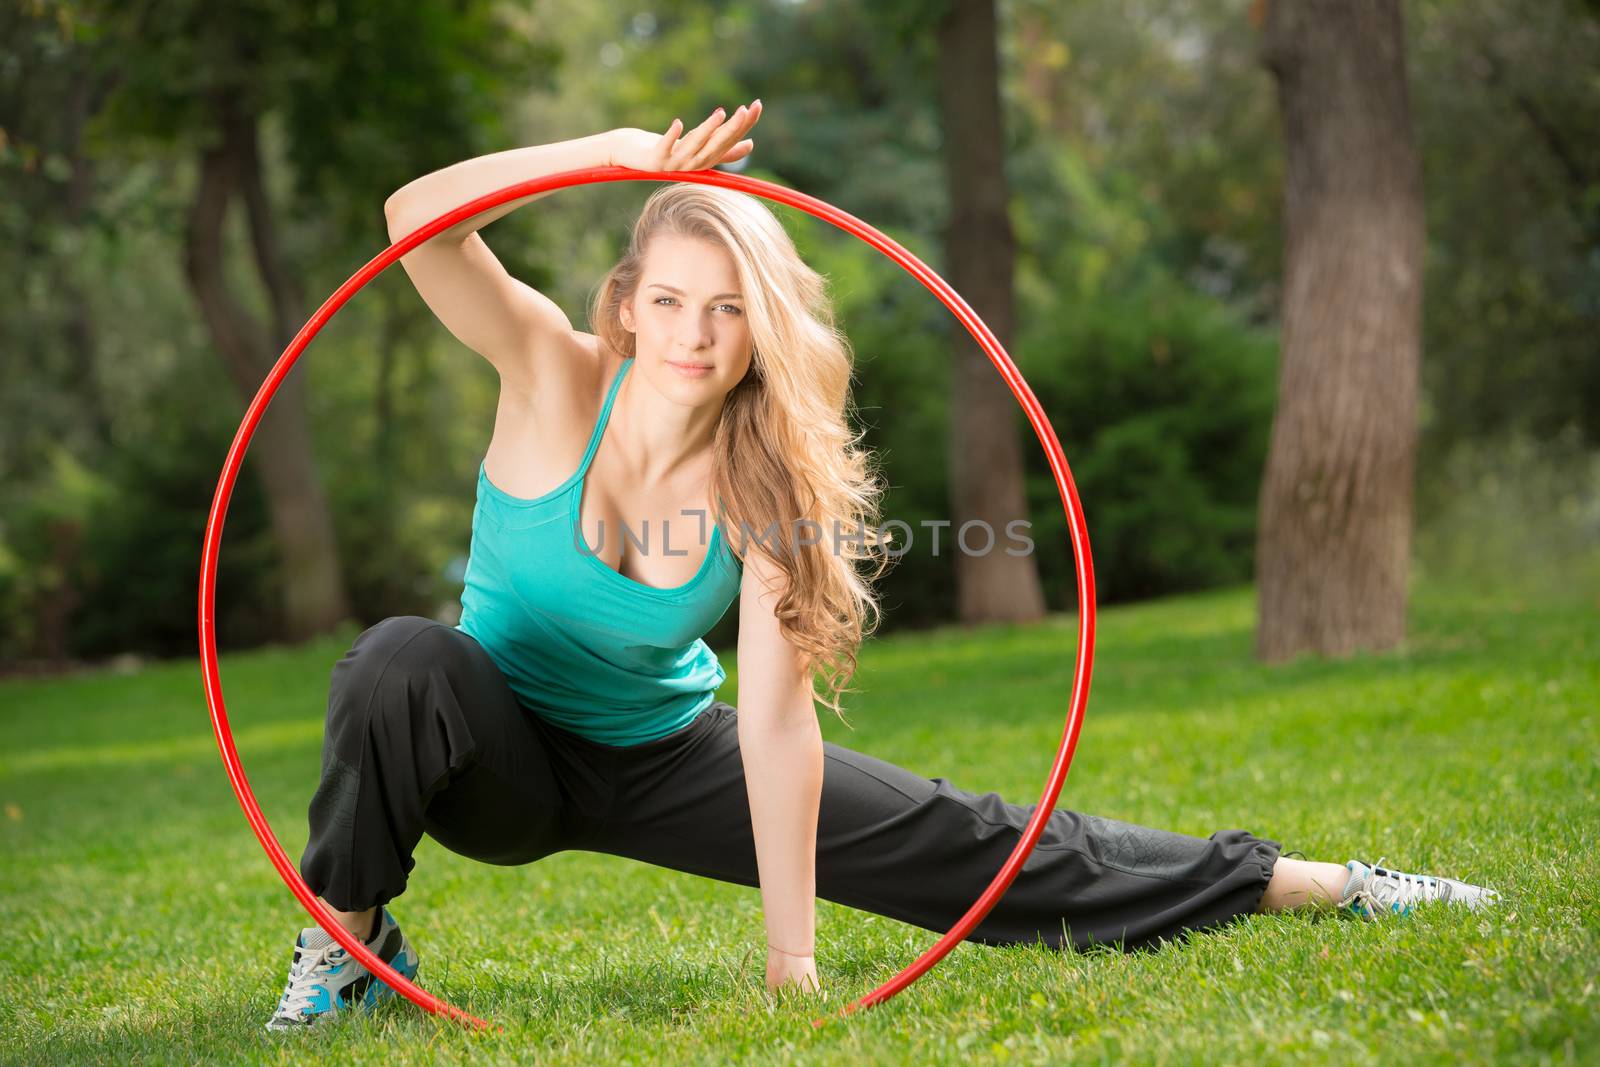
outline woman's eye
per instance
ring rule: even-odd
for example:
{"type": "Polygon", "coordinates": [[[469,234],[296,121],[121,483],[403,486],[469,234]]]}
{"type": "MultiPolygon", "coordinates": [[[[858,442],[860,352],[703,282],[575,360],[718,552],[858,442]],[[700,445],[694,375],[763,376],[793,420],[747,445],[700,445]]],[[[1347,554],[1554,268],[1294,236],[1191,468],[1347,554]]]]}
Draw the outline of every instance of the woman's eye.
{"type": "MultiPolygon", "coordinates": [[[[727,308],[737,314],[742,315],[742,311],[738,306],[730,304],[721,304],[716,307],[727,308]]],[[[653,302],[660,305],[664,301],[672,301],[676,298],[668,297],[656,298],[653,302]]]]}

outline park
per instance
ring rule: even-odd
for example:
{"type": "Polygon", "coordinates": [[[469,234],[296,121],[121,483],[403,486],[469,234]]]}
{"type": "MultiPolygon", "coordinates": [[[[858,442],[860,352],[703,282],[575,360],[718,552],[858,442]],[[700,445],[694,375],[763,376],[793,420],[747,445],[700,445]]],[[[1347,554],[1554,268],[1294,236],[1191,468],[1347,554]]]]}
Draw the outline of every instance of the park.
{"type": "Polygon", "coordinates": [[[1580,5],[1078,3],[670,3],[638,11],[549,0],[525,5],[43,5],[7,14],[0,96],[1,272],[20,295],[0,329],[0,911],[8,1061],[452,1061],[1207,1062],[1214,1059],[1586,1063],[1599,1037],[1600,380],[1594,350],[1598,95],[1577,73],[1600,56],[1600,19],[1580,5]],[[351,63],[357,40],[403,43],[380,68],[351,63]]]}

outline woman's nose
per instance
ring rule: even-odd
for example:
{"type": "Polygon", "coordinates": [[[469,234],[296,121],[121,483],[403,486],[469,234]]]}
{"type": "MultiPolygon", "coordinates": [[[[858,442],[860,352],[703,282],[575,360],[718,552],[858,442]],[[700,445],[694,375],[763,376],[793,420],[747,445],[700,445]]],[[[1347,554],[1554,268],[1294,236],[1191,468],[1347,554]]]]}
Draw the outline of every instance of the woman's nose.
{"type": "Polygon", "coordinates": [[[682,339],[686,346],[692,348],[710,347],[714,342],[714,335],[711,325],[711,316],[707,313],[696,316],[686,316],[690,320],[685,330],[685,334],[682,339]]]}

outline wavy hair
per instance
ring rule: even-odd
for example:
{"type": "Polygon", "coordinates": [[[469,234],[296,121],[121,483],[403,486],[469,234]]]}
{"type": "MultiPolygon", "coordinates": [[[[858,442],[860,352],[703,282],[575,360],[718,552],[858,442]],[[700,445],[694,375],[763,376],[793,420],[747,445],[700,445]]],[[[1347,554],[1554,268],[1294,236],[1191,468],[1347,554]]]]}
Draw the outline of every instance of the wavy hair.
{"type": "Polygon", "coordinates": [[[634,335],[623,327],[618,309],[638,291],[646,250],[655,237],[666,234],[703,239],[724,248],[736,263],[753,345],[750,370],[728,395],[713,437],[712,489],[725,540],[742,562],[752,549],[762,551],[788,580],[774,611],[782,632],[802,656],[815,696],[843,720],[839,699],[856,670],[859,646],[882,619],[872,582],[891,565],[877,531],[884,483],[870,451],[857,447],[862,434],[850,431],[852,349],[836,322],[825,278],[804,263],[780,220],[757,197],[699,183],[671,183],[651,194],[635,223],[627,250],[601,281],[591,300],[588,319],[601,342],[624,358],[636,355],[634,335]],[[819,676],[826,692],[814,689],[819,676]]]}

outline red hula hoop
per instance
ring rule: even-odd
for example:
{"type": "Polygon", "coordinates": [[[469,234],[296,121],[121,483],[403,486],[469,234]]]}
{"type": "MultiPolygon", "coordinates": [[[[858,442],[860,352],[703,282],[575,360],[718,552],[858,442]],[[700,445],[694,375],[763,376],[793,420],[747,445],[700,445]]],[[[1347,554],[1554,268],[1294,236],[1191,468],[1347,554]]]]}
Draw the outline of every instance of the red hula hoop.
{"type": "Polygon", "coordinates": [[[527,180],[467,202],[421,227],[377,255],[335,291],[302,328],[278,360],[248,408],[231,445],[214,496],[203,543],[198,606],[199,643],[205,693],[225,769],[247,819],[277,872],[317,923],[379,979],[423,1009],[481,1029],[492,1025],[426,992],[387,966],[336,921],[310,890],[277,841],[254,796],[236,750],[221,688],[215,638],[215,594],[220,543],[228,505],[251,437],[278,388],[311,340],[355,293],[413,248],[464,220],[517,198],[579,185],[627,181],[690,182],[724,187],[783,203],[843,229],[873,246],[916,278],[948,308],[980,344],[1024,410],[1049,460],[1072,535],[1078,595],[1079,629],[1069,711],[1059,747],[1036,808],[1014,850],[985,891],[946,934],[891,980],[832,1015],[813,1020],[813,1027],[892,998],[933,967],[985,917],[1015,879],[1035,845],[1062,789],[1077,743],[1089,695],[1095,628],[1095,591],[1087,528],[1074,482],[1060,444],[1031,389],[991,330],[950,286],[909,251],[867,223],[820,200],[773,183],[720,171],[648,172],[604,165],[527,180]]]}

